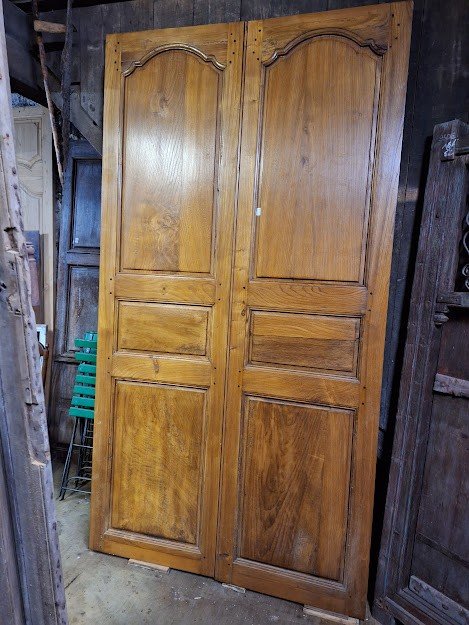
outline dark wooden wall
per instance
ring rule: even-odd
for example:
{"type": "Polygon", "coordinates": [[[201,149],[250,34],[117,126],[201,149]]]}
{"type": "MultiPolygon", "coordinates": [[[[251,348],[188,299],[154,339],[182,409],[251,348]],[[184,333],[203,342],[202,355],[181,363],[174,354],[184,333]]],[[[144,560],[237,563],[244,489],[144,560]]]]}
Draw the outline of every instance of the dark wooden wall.
{"type": "MultiPolygon", "coordinates": [[[[391,283],[380,427],[379,456],[386,460],[391,446],[403,348],[405,338],[409,297],[427,166],[427,154],[434,125],[455,118],[466,119],[469,110],[467,81],[468,61],[464,39],[469,29],[469,2],[462,0],[415,0],[406,112],[391,283]]],[[[155,28],[274,17],[291,14],[329,10],[376,3],[376,0],[129,0],[74,9],[74,23],[77,29],[74,51],[74,84],[79,87],[82,108],[97,128],[102,126],[104,48],[106,34],[155,28]]],[[[50,12],[49,18],[60,20],[60,12],[50,12]]]]}

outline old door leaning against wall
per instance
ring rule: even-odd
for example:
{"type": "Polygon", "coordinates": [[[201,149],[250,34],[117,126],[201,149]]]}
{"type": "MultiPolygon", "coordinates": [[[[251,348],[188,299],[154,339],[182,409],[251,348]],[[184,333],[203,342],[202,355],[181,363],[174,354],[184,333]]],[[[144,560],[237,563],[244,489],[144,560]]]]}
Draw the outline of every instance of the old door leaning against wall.
{"type": "Polygon", "coordinates": [[[412,9],[410,3],[396,3],[309,15],[302,15],[249,23],[245,43],[246,52],[239,194],[233,288],[217,571],[217,577],[237,585],[363,619],[366,594],[383,355],[394,215],[397,194],[412,9]]]}
{"type": "Polygon", "coordinates": [[[14,107],[13,111],[15,135],[15,145],[20,186],[20,193],[25,231],[38,231],[41,239],[41,249],[40,253],[42,261],[43,283],[38,286],[43,289],[43,319],[37,319],[37,323],[47,323],[50,340],[54,325],[54,273],[55,261],[54,228],[53,178],[52,169],[52,136],[48,110],[39,105],[35,106],[14,107]]]}
{"type": "Polygon", "coordinates": [[[467,531],[467,520],[469,513],[469,493],[467,476],[469,427],[469,280],[469,125],[458,120],[435,125],[426,187],[401,381],[399,401],[373,612],[377,620],[386,625],[466,625],[469,621],[469,537],[467,531]]]}
{"type": "Polygon", "coordinates": [[[243,24],[224,24],[109,36],[107,40],[104,120],[102,229],[99,314],[97,396],[93,469],[91,547],[100,550],[213,576],[214,569],[223,407],[239,123],[243,34],[243,24]]]}
{"type": "Polygon", "coordinates": [[[101,189],[101,157],[86,140],[71,141],[68,157],[62,200],[59,239],[59,254],[57,272],[56,316],[57,328],[55,333],[52,372],[52,388],[49,415],[49,434],[52,446],[64,448],[69,444],[73,420],[68,415],[76,374],[77,364],[74,354],[75,350],[74,339],[83,336],[84,332],[97,330],[99,264],[101,189]]]}

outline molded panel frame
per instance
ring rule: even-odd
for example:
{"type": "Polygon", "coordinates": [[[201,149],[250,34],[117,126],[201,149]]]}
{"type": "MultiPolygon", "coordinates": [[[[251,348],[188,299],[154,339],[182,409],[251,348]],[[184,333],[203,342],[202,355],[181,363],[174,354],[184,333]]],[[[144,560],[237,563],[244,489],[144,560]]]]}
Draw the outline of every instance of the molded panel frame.
{"type": "MultiPolygon", "coordinates": [[[[373,202],[373,182],[375,169],[376,143],[376,132],[378,124],[378,113],[383,57],[387,50],[387,45],[378,43],[371,39],[364,40],[358,35],[348,30],[335,28],[327,29],[312,29],[289,42],[283,49],[276,49],[266,61],[262,56],[258,131],[259,135],[256,162],[253,208],[261,205],[259,197],[261,192],[263,167],[265,127],[266,120],[265,97],[268,86],[270,69],[275,65],[276,61],[287,58],[299,48],[314,42],[333,39],[351,46],[369,56],[376,61],[373,110],[369,154],[366,196],[362,224],[362,235],[361,240],[365,242],[361,249],[359,273],[357,280],[322,278],[318,276],[304,277],[279,277],[263,275],[258,275],[260,225],[257,219],[253,219],[252,250],[250,260],[250,279],[262,281],[271,280],[288,282],[289,281],[324,284],[353,284],[366,285],[366,244],[367,234],[370,224],[373,202]]],[[[323,156],[326,160],[330,156],[326,154],[323,156]]]]}

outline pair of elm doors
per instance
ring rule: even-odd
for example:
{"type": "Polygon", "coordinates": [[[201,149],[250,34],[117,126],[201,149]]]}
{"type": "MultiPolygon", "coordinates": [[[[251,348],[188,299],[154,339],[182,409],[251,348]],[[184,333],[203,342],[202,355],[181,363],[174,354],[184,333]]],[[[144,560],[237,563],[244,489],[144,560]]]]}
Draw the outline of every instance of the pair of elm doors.
{"type": "Polygon", "coordinates": [[[91,530],[92,549],[204,574],[240,586],[362,618],[367,582],[380,390],[393,227],[397,191],[412,5],[398,3],[260,21],[152,31],[108,36],[106,51],[98,369],[91,530]]]}

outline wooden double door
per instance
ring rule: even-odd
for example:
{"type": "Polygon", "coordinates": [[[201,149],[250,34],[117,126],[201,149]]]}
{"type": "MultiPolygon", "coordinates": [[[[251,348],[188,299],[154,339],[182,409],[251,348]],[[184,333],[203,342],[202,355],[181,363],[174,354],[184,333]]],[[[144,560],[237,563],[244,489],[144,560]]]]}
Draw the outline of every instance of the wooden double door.
{"type": "Polygon", "coordinates": [[[411,15],[408,2],[260,21],[152,31],[108,36],[106,50],[98,368],[91,530],[91,548],[208,575],[233,584],[358,617],[364,614],[373,496],[379,403],[394,212],[397,192],[411,15]]]}

